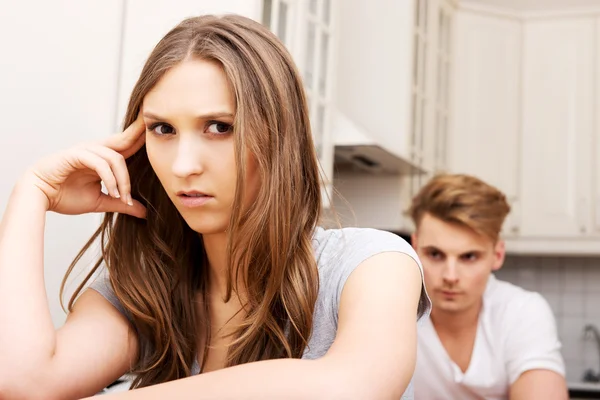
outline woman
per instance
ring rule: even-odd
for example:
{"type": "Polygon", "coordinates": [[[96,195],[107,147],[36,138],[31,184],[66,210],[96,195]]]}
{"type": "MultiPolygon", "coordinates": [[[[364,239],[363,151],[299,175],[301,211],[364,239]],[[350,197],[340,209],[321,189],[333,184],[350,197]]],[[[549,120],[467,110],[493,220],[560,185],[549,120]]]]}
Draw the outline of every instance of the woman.
{"type": "Polygon", "coordinates": [[[326,230],[317,226],[321,210],[318,170],[302,84],[294,64],[284,46],[263,25],[239,16],[208,16],[184,20],[161,40],[150,56],[133,91],[125,119],[126,130],[99,143],[81,145],[43,160],[30,168],[14,188],[0,227],[0,344],[0,398],[76,398],[90,396],[125,373],[134,374],[133,391],[114,395],[125,398],[327,398],[413,398],[409,385],[415,365],[416,320],[429,312],[429,300],[423,287],[421,267],[411,246],[393,234],[369,229],[326,230]],[[68,214],[106,212],[103,224],[89,242],[101,237],[102,254],[94,270],[102,266],[107,272],[87,290],[78,290],[71,300],[66,324],[55,333],[51,323],[43,282],[43,232],[46,211],[68,214]]]}

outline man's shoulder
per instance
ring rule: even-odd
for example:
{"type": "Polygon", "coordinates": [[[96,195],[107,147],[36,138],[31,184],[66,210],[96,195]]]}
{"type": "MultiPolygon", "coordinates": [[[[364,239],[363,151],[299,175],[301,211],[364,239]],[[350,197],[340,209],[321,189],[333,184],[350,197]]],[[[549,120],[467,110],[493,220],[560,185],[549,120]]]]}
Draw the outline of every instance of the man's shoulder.
{"type": "Polygon", "coordinates": [[[488,311],[492,320],[502,323],[509,321],[513,322],[525,318],[546,317],[551,311],[549,305],[545,299],[540,293],[526,289],[511,283],[497,279],[492,274],[484,295],[484,308],[488,311]]]}
{"type": "Polygon", "coordinates": [[[522,288],[511,283],[495,280],[487,295],[489,308],[484,306],[484,324],[488,326],[485,332],[493,338],[494,347],[499,348],[508,373],[508,381],[513,384],[523,372],[534,369],[545,369],[554,371],[564,376],[564,364],[560,351],[561,344],[558,337],[555,317],[549,304],[540,293],[522,288]]]}

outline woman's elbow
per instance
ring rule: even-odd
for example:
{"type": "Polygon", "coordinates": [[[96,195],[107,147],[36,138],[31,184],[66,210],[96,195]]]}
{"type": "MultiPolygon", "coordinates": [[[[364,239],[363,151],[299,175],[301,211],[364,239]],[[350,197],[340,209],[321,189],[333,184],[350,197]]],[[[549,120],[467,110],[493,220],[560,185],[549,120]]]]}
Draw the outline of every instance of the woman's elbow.
{"type": "Polygon", "coordinates": [[[360,400],[364,399],[383,400],[396,400],[400,399],[407,389],[412,378],[413,371],[384,372],[380,370],[375,374],[372,368],[370,371],[364,371],[360,373],[349,374],[343,378],[336,380],[332,380],[331,384],[327,393],[323,398],[338,400],[344,400],[353,399],[360,400]]]}
{"type": "Polygon", "coordinates": [[[23,400],[54,400],[56,397],[52,390],[45,385],[43,379],[39,379],[34,374],[22,373],[0,371],[0,400],[10,400],[14,399],[23,400]]]}
{"type": "Polygon", "coordinates": [[[361,400],[365,399],[382,400],[399,400],[405,392],[408,385],[405,386],[396,384],[392,385],[372,385],[353,384],[351,385],[342,385],[334,387],[334,384],[322,399],[335,400],[361,400]]]}

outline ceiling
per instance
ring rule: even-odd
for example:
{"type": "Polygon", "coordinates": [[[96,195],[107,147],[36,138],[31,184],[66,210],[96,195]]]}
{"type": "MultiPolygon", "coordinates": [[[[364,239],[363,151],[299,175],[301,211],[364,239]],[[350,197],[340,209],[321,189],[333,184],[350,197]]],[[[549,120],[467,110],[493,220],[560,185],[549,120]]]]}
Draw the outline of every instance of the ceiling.
{"type": "Polygon", "coordinates": [[[600,6],[600,0],[459,0],[462,2],[473,4],[478,4],[513,9],[532,11],[536,11],[560,9],[590,7],[596,7],[600,6]]]}

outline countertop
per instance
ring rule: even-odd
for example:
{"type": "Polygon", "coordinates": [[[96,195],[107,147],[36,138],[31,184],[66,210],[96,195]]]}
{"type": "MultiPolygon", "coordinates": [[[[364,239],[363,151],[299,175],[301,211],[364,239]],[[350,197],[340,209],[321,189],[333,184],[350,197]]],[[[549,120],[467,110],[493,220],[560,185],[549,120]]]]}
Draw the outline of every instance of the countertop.
{"type": "Polygon", "coordinates": [[[567,384],[569,391],[570,399],[600,399],[600,383],[574,382],[568,382],[567,384]]]}

